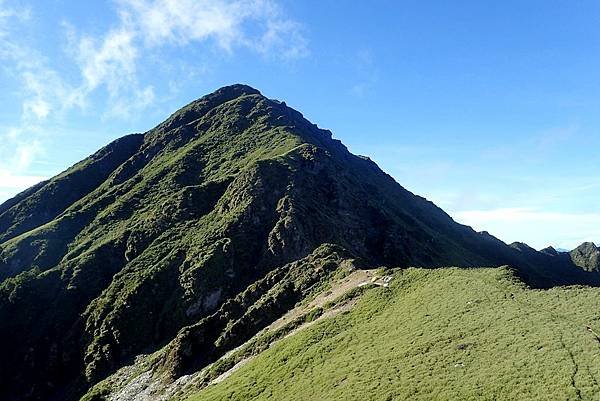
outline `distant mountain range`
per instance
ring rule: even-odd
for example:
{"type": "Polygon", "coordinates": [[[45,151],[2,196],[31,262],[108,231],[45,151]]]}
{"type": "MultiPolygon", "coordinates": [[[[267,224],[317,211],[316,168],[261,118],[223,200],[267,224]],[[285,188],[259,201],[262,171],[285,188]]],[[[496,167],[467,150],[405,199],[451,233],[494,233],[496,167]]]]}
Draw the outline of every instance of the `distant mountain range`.
{"type": "Polygon", "coordinates": [[[539,252],[521,242],[508,245],[488,234],[454,222],[442,209],[403,188],[368,158],[351,154],[343,144],[280,101],[268,99],[251,87],[233,84],[186,105],[149,132],[122,137],[57,176],[30,188],[0,206],[0,400],[111,400],[114,388],[144,373],[147,380],[126,399],[169,399],[160,391],[219,360],[332,281],[341,271],[387,267],[494,267],[506,265],[530,287],[543,288],[569,284],[600,285],[599,249],[588,242],[565,254],[550,247],[539,252]],[[136,358],[140,363],[125,371],[136,358]]]}

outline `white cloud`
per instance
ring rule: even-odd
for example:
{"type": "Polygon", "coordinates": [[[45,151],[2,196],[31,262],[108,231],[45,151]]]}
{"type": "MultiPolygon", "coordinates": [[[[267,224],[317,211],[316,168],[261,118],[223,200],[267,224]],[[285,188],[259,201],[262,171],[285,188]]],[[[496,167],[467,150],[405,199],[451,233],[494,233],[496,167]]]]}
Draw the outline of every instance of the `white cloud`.
{"type": "Polygon", "coordinates": [[[45,179],[45,177],[36,175],[29,175],[24,173],[38,155],[44,152],[41,142],[25,128],[20,127],[18,128],[11,128],[0,133],[0,142],[3,144],[0,148],[0,203],[17,193],[45,179]]]}
{"type": "Polygon", "coordinates": [[[66,83],[59,75],[56,71],[48,67],[46,59],[37,52],[33,50],[29,50],[23,49],[20,54],[12,54],[16,59],[16,68],[17,72],[20,76],[23,87],[23,119],[30,119],[44,120],[49,117],[51,113],[57,113],[61,115],[75,106],[83,106],[84,100],[75,88],[66,83]]]}
{"type": "Polygon", "coordinates": [[[302,28],[300,24],[286,17],[279,6],[273,0],[207,0],[203,1],[189,0],[120,0],[118,3],[123,27],[139,34],[147,47],[156,47],[168,44],[180,46],[212,39],[221,48],[229,52],[233,51],[235,47],[241,46],[250,48],[264,54],[273,53],[284,58],[302,57],[307,54],[306,40],[302,34],[302,28]],[[255,34],[251,34],[247,24],[253,24],[258,27],[255,34]]]}
{"type": "Polygon", "coordinates": [[[8,9],[0,0],[0,60],[8,77],[15,78],[20,88],[21,114],[16,126],[0,128],[0,188],[6,189],[21,190],[40,180],[39,176],[29,176],[24,173],[38,156],[44,153],[42,141],[43,124],[51,116],[72,107],[78,100],[74,95],[73,89],[66,84],[57,72],[48,67],[46,58],[40,53],[20,41],[18,33],[12,31],[22,22],[27,22],[29,18],[29,10],[8,9]]]}
{"type": "Polygon", "coordinates": [[[487,231],[509,243],[516,241],[525,242],[538,249],[550,245],[558,246],[569,249],[573,248],[585,241],[600,242],[600,213],[573,213],[549,212],[526,208],[498,208],[499,209],[457,211],[450,214],[459,222],[471,226],[476,230],[487,231]]]}
{"type": "Polygon", "coordinates": [[[300,24],[286,17],[276,2],[272,0],[116,0],[117,23],[103,35],[96,37],[85,34],[78,34],[72,25],[64,23],[69,51],[80,71],[80,82],[61,76],[48,66],[46,58],[39,52],[24,45],[9,29],[15,20],[22,22],[30,18],[31,10],[9,8],[0,0],[0,59],[12,61],[12,68],[23,84],[23,115],[41,120],[48,118],[54,113],[69,110],[75,106],[84,107],[91,93],[104,88],[108,95],[106,115],[128,117],[131,112],[143,110],[152,104],[156,97],[153,86],[139,83],[140,60],[157,54],[165,46],[182,47],[192,43],[211,43],[229,55],[237,48],[247,48],[265,56],[291,59],[305,56],[307,52],[307,43],[300,24]]]}
{"type": "Polygon", "coordinates": [[[151,105],[155,99],[153,86],[142,87],[138,80],[137,62],[140,55],[140,50],[137,43],[137,33],[125,26],[110,30],[102,39],[84,35],[78,38],[73,28],[67,25],[67,34],[70,46],[70,52],[80,69],[82,82],[75,92],[81,98],[86,99],[95,91],[105,87],[109,99],[103,113],[104,117],[117,117],[125,119],[130,118],[134,112],[138,112],[151,105]]]}
{"type": "Polygon", "coordinates": [[[42,147],[40,141],[36,140],[30,140],[32,141],[22,142],[17,144],[13,157],[11,159],[12,163],[11,163],[16,171],[20,171],[24,170],[30,166],[34,160],[39,154],[43,153],[42,147]]]}
{"type": "Polygon", "coordinates": [[[39,119],[44,119],[50,114],[51,108],[50,104],[46,100],[42,98],[33,99],[27,100],[23,103],[23,109],[25,113],[32,113],[39,119]]]}
{"type": "Polygon", "coordinates": [[[255,41],[246,41],[246,43],[260,53],[264,55],[270,56],[274,55],[285,60],[302,58],[308,54],[308,46],[306,38],[302,35],[302,26],[296,22],[291,20],[280,20],[274,19],[268,21],[266,30],[259,40],[255,41]]]}
{"type": "MultiPolygon", "coordinates": [[[[0,170],[0,189],[7,189],[19,191],[24,190],[46,179],[47,178],[42,176],[24,175],[15,175],[9,171],[5,170],[0,170]]],[[[0,199],[1,203],[3,199],[0,199]]]]}
{"type": "Polygon", "coordinates": [[[213,37],[221,47],[230,50],[233,42],[241,38],[240,23],[254,12],[261,2],[236,1],[232,2],[219,1],[167,0],[120,0],[120,12],[125,25],[138,32],[143,33],[143,39],[148,45],[159,46],[168,43],[179,45],[184,45],[192,41],[200,41],[213,37]]]}
{"type": "Polygon", "coordinates": [[[10,20],[28,20],[30,17],[30,10],[27,8],[22,8],[18,9],[7,6],[5,0],[0,0],[0,39],[8,34],[10,24],[10,20]]]}
{"type": "Polygon", "coordinates": [[[49,66],[49,60],[40,52],[32,48],[22,40],[19,30],[21,24],[29,22],[32,12],[28,9],[10,9],[0,0],[0,60],[3,64],[4,70],[12,77],[16,78],[19,83],[21,90],[18,95],[21,99],[22,105],[22,119],[24,126],[37,123],[48,118],[52,114],[61,113],[77,105],[81,106],[84,102],[75,87],[71,85],[56,71],[49,66]]]}
{"type": "Polygon", "coordinates": [[[545,212],[527,208],[501,208],[490,210],[473,210],[457,212],[457,216],[465,219],[477,221],[496,221],[519,222],[535,222],[539,221],[558,222],[563,222],[565,219],[586,221],[600,219],[600,214],[575,214],[567,213],[545,212]]]}
{"type": "Polygon", "coordinates": [[[104,114],[103,118],[118,117],[116,118],[126,119],[132,115],[141,111],[153,104],[156,98],[155,92],[153,86],[149,86],[142,88],[136,87],[131,89],[127,96],[115,96],[111,106],[110,105],[104,114]]]}
{"type": "Polygon", "coordinates": [[[365,48],[358,51],[352,64],[355,66],[358,80],[350,89],[350,92],[355,96],[361,98],[365,97],[373,88],[378,80],[378,73],[375,62],[375,59],[371,50],[366,48],[365,48]]]}
{"type": "MultiPolygon", "coordinates": [[[[28,182],[23,174],[40,154],[44,153],[43,138],[50,136],[48,127],[65,117],[74,108],[87,109],[91,103],[102,118],[114,117],[128,119],[153,105],[157,97],[155,87],[142,81],[157,60],[181,71],[190,70],[183,60],[163,58],[164,52],[194,44],[206,44],[208,49],[230,55],[240,48],[248,49],[263,56],[291,59],[307,55],[307,44],[300,24],[288,18],[274,0],[115,0],[116,20],[111,28],[99,36],[78,32],[70,23],[62,23],[67,41],[65,57],[57,61],[32,47],[25,33],[31,20],[32,10],[0,1],[0,60],[2,71],[20,87],[19,98],[22,112],[18,122],[9,122],[12,128],[0,127],[0,180],[0,189],[7,183],[28,182]],[[57,63],[70,62],[66,67],[76,67],[77,74],[63,75],[57,63]]],[[[170,88],[176,88],[174,80],[170,78],[166,81],[170,88]]]]}
{"type": "Polygon", "coordinates": [[[307,53],[307,43],[301,32],[301,25],[285,17],[276,3],[270,0],[119,0],[117,4],[119,23],[100,38],[83,35],[78,36],[72,26],[66,25],[70,51],[80,68],[83,81],[78,91],[85,96],[102,87],[107,89],[111,106],[107,111],[107,115],[126,117],[132,112],[142,110],[152,104],[155,98],[153,86],[140,84],[138,76],[142,58],[148,58],[167,46],[183,47],[193,43],[211,43],[229,55],[238,47],[247,48],[265,56],[289,59],[304,57],[307,53]]]}
{"type": "Polygon", "coordinates": [[[112,94],[118,93],[120,86],[128,84],[136,72],[136,67],[135,62],[138,56],[138,52],[136,47],[133,42],[135,35],[134,33],[125,29],[119,29],[108,33],[106,37],[99,42],[90,37],[84,36],[79,42],[76,55],[80,66],[85,85],[86,91],[91,91],[106,82],[109,92],[112,94]]]}
{"type": "Polygon", "coordinates": [[[11,198],[16,194],[38,183],[47,179],[48,177],[31,175],[17,175],[7,170],[0,169],[0,204],[11,198]]]}
{"type": "Polygon", "coordinates": [[[154,86],[140,83],[139,72],[142,59],[158,55],[163,47],[170,46],[182,47],[194,43],[212,44],[229,55],[237,48],[247,48],[265,56],[291,59],[307,55],[307,44],[300,24],[286,17],[274,0],[116,0],[117,23],[103,35],[96,37],[85,34],[78,34],[72,25],[63,23],[68,41],[68,52],[80,70],[80,80],[62,76],[48,66],[48,61],[40,52],[25,45],[10,29],[14,21],[24,22],[30,19],[31,10],[9,8],[0,0],[0,59],[11,62],[9,68],[22,82],[22,106],[24,119],[44,120],[58,113],[62,114],[74,107],[85,107],[92,93],[105,88],[108,97],[103,116],[127,118],[132,114],[151,106],[156,98],[154,86]]]}
{"type": "Polygon", "coordinates": [[[0,133],[0,139],[4,145],[0,149],[0,171],[13,173],[26,170],[38,155],[45,153],[41,142],[37,137],[39,133],[39,128],[34,126],[25,125],[21,127],[12,127],[0,133]]]}

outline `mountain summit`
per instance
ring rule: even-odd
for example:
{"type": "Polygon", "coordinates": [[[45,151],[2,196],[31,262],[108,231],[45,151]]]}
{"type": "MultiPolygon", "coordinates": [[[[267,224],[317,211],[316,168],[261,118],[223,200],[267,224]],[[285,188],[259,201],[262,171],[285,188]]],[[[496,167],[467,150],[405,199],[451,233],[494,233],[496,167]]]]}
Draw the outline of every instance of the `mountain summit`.
{"type": "Polygon", "coordinates": [[[600,271],[600,249],[594,243],[590,242],[585,242],[581,244],[581,245],[569,252],[570,257],[574,264],[588,271],[600,271]]]}
{"type": "MultiPolygon", "coordinates": [[[[151,362],[153,372],[170,381],[201,368],[236,347],[289,310],[344,265],[360,268],[421,266],[431,268],[447,266],[472,267],[510,265],[522,279],[535,288],[565,284],[599,284],[600,280],[588,248],[576,258],[538,252],[522,244],[509,246],[489,235],[458,224],[432,203],[404,189],[369,159],[353,155],[327,130],[320,129],[284,103],[269,99],[247,85],[232,85],[194,101],[150,131],[121,138],[57,176],[35,186],[0,206],[0,400],[74,400],[141,354],[157,352],[151,362]]],[[[104,399],[100,391],[88,399],[104,399]]]]}

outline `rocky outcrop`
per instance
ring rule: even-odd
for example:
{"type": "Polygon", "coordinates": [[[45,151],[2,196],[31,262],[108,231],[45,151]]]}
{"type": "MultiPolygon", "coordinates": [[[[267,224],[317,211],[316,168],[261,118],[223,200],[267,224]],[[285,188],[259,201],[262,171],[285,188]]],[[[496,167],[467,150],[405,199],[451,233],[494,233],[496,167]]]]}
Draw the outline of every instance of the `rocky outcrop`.
{"type": "Polygon", "coordinates": [[[569,252],[570,258],[575,265],[578,266],[587,271],[600,271],[600,250],[594,243],[590,242],[584,242],[576,248],[569,252]]]}
{"type": "Polygon", "coordinates": [[[553,247],[551,246],[549,246],[541,250],[540,251],[540,252],[551,256],[558,256],[559,254],[559,252],[553,247]]]}

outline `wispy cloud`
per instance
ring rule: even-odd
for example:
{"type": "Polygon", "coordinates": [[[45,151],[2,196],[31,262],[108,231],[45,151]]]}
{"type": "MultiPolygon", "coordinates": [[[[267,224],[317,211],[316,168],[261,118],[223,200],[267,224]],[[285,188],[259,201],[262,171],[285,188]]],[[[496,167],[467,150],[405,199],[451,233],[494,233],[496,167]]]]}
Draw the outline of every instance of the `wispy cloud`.
{"type": "Polygon", "coordinates": [[[351,93],[355,96],[362,98],[368,94],[376,83],[378,79],[378,74],[374,56],[371,50],[364,48],[357,52],[356,57],[354,61],[358,78],[356,83],[351,88],[351,93]]]}
{"type": "Polygon", "coordinates": [[[16,175],[4,170],[0,170],[0,190],[8,189],[20,191],[32,186],[42,181],[47,178],[42,176],[22,175],[16,175]]]}
{"type": "Polygon", "coordinates": [[[496,208],[498,209],[457,211],[451,214],[457,221],[471,226],[477,230],[483,230],[491,232],[508,242],[519,241],[526,242],[537,248],[553,245],[571,249],[585,241],[591,241],[596,242],[600,241],[600,213],[565,213],[541,211],[536,209],[526,208],[496,208]]]}
{"type": "Polygon", "coordinates": [[[579,126],[575,124],[571,124],[565,126],[557,127],[544,131],[533,138],[533,143],[538,151],[542,151],[553,150],[567,142],[573,140],[579,132],[580,130],[579,126]]]}
{"type": "Polygon", "coordinates": [[[132,113],[141,111],[153,103],[155,98],[154,89],[151,85],[143,85],[139,82],[137,63],[140,56],[140,51],[136,43],[137,34],[125,27],[121,27],[111,30],[102,37],[96,38],[85,34],[81,35],[77,34],[74,27],[65,23],[67,34],[69,52],[74,59],[81,72],[81,82],[75,92],[79,98],[86,99],[94,92],[100,89],[105,89],[109,97],[104,112],[104,117],[117,117],[126,118],[131,117],[132,113]]]}
{"type": "Polygon", "coordinates": [[[3,62],[5,71],[19,78],[22,89],[20,95],[23,100],[22,107],[24,116],[31,116],[38,119],[46,119],[53,109],[51,98],[57,96],[63,91],[62,84],[57,74],[46,66],[46,61],[40,53],[29,48],[18,40],[11,28],[24,23],[28,23],[31,17],[31,12],[28,8],[20,9],[8,7],[4,1],[0,0],[0,58],[3,62]]]}
{"type": "Polygon", "coordinates": [[[469,210],[456,213],[457,217],[470,221],[478,222],[485,221],[520,222],[534,222],[538,221],[557,222],[564,222],[566,218],[570,221],[600,221],[600,214],[573,214],[565,213],[545,212],[527,208],[501,208],[489,210],[469,210]]]}
{"type": "MultiPolygon", "coordinates": [[[[308,55],[307,44],[301,24],[287,17],[276,0],[114,0],[115,21],[107,30],[99,35],[92,35],[80,30],[67,21],[62,23],[66,53],[61,59],[68,67],[53,65],[43,52],[33,47],[21,33],[34,20],[35,8],[23,7],[0,0],[0,60],[3,72],[9,75],[21,87],[17,94],[22,110],[20,118],[0,128],[0,186],[19,181],[28,183],[23,173],[44,150],[44,128],[57,121],[67,117],[72,109],[89,110],[90,106],[103,117],[131,119],[154,105],[158,97],[154,84],[145,81],[152,60],[163,59],[162,52],[201,44],[209,56],[218,52],[229,58],[239,49],[249,50],[262,57],[289,60],[308,55]]],[[[179,70],[191,70],[181,58],[162,62],[179,70]]],[[[166,97],[170,97],[179,85],[169,77],[166,97]]]]}
{"type": "Polygon", "coordinates": [[[27,8],[17,8],[11,7],[6,4],[5,0],[0,0],[0,38],[7,35],[9,30],[8,28],[10,20],[18,19],[19,20],[25,20],[30,18],[30,10],[27,8]]]}
{"type": "Polygon", "coordinates": [[[0,139],[3,145],[0,149],[0,202],[1,202],[17,191],[21,191],[32,185],[45,179],[46,177],[35,175],[30,175],[23,173],[31,164],[36,157],[44,152],[41,142],[30,133],[33,128],[26,128],[10,128],[0,133],[0,139]],[[28,132],[30,135],[23,135],[28,132]],[[4,195],[5,191],[9,196],[4,195]]]}
{"type": "Polygon", "coordinates": [[[42,177],[24,175],[17,173],[28,168],[34,158],[43,151],[40,142],[33,133],[37,127],[38,121],[46,118],[50,113],[53,106],[47,95],[48,82],[53,82],[50,71],[45,69],[42,61],[37,54],[32,54],[25,48],[17,44],[11,37],[11,28],[16,24],[26,22],[30,19],[30,10],[24,9],[10,8],[4,1],[0,0],[0,59],[3,63],[5,72],[18,77],[22,91],[20,95],[22,99],[22,113],[18,122],[12,127],[0,127],[0,141],[2,145],[0,149],[0,190],[21,190],[39,181],[42,177]],[[49,81],[44,84],[40,83],[45,79],[49,81]]]}
{"type": "Polygon", "coordinates": [[[212,40],[222,49],[230,52],[239,47],[246,47],[264,54],[272,53],[285,57],[301,57],[307,54],[306,40],[302,34],[302,25],[286,17],[279,5],[271,0],[207,0],[203,1],[187,0],[119,0],[119,11],[123,28],[141,35],[146,47],[157,47],[168,45],[184,46],[190,43],[212,40]],[[259,29],[249,29],[251,24],[259,29]]]}
{"type": "Polygon", "coordinates": [[[63,22],[68,52],[80,73],[79,77],[64,77],[48,66],[47,60],[42,53],[22,42],[10,28],[17,22],[23,23],[30,20],[32,10],[9,8],[4,1],[0,0],[0,58],[10,64],[9,68],[19,77],[23,85],[23,115],[43,120],[58,112],[85,106],[93,93],[104,89],[108,96],[105,110],[108,115],[126,117],[135,111],[141,111],[154,103],[156,96],[154,86],[140,81],[140,71],[145,67],[141,60],[154,58],[166,47],[182,48],[191,44],[205,44],[230,56],[236,49],[245,48],[269,58],[293,59],[306,56],[308,52],[302,25],[287,17],[279,5],[273,0],[116,0],[116,23],[103,34],[96,36],[81,32],[68,22],[63,22]]]}
{"type": "Polygon", "coordinates": [[[107,111],[110,115],[126,116],[133,111],[140,111],[153,104],[155,97],[155,87],[141,83],[139,77],[141,60],[157,54],[166,47],[180,48],[193,44],[205,44],[230,56],[237,48],[246,48],[264,56],[291,59],[302,57],[307,54],[307,43],[300,24],[286,17],[276,2],[269,0],[238,0],[234,1],[214,0],[199,1],[191,0],[118,0],[117,5],[118,23],[100,38],[78,33],[72,26],[66,24],[70,52],[80,68],[83,82],[78,90],[85,96],[98,89],[106,88],[112,106],[107,111]]]}
{"type": "Polygon", "coordinates": [[[32,175],[20,175],[8,170],[0,168],[0,204],[13,196],[17,193],[22,191],[46,179],[48,177],[32,175]]]}

